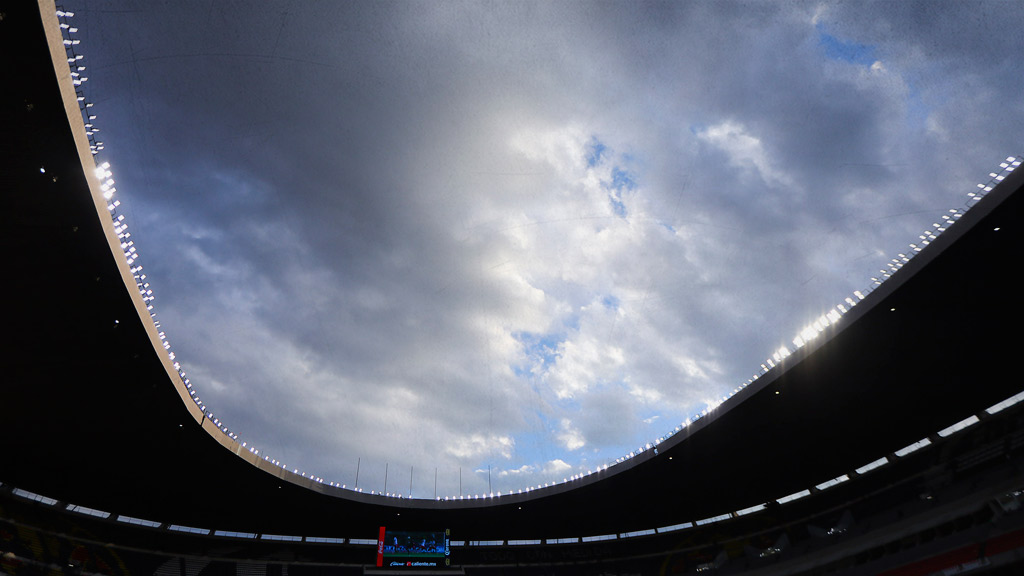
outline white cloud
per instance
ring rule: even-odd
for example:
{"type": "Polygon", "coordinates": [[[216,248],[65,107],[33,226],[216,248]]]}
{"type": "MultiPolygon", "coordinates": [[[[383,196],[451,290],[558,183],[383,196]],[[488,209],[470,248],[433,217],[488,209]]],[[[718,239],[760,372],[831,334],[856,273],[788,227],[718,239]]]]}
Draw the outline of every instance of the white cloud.
{"type": "Polygon", "coordinates": [[[453,444],[445,448],[446,452],[459,459],[473,459],[489,453],[496,453],[502,458],[507,459],[511,458],[514,447],[514,440],[508,436],[492,437],[486,437],[475,434],[468,437],[458,438],[454,440],[453,444]]]}
{"type": "Polygon", "coordinates": [[[543,466],[542,473],[548,476],[557,476],[561,474],[567,474],[573,470],[572,466],[561,459],[555,459],[548,462],[543,466]]]}
{"type": "Polygon", "coordinates": [[[497,472],[497,476],[502,478],[509,477],[524,477],[528,476],[536,471],[536,467],[531,465],[524,464],[524,465],[518,468],[510,469],[504,469],[497,472]]]}
{"type": "Polygon", "coordinates": [[[621,369],[625,362],[621,349],[607,344],[588,334],[585,340],[578,339],[564,342],[559,346],[559,359],[556,365],[549,370],[547,382],[559,399],[572,398],[586,392],[590,387],[605,381],[614,380],[622,377],[621,369]]]}
{"type": "Polygon", "coordinates": [[[761,140],[752,134],[742,124],[728,120],[711,126],[697,133],[698,137],[723,150],[728,156],[730,163],[741,170],[749,170],[753,168],[763,181],[770,186],[782,188],[793,186],[793,179],[775,162],[770,157],[761,140]]]}
{"type": "Polygon", "coordinates": [[[587,445],[585,439],[578,429],[576,429],[568,418],[561,419],[561,427],[557,437],[561,445],[570,451],[575,451],[587,445]]]}

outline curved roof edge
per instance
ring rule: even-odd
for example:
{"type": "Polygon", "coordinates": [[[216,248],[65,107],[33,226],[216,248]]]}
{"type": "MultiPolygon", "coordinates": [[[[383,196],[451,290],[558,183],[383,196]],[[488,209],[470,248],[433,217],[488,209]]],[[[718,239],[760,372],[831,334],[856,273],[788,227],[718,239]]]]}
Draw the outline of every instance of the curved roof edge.
{"type": "MultiPolygon", "coordinates": [[[[65,111],[95,211],[110,252],[114,257],[121,280],[167,377],[191,418],[226,450],[262,471],[289,483],[328,496],[360,502],[408,509],[479,508],[500,504],[514,504],[571,491],[581,486],[598,482],[631,469],[658,456],[658,450],[646,450],[629,459],[568,482],[494,497],[468,498],[414,498],[396,497],[344,488],[282,467],[253,452],[242,443],[224,432],[193,399],[190,391],[163,344],[160,332],[138,287],[137,274],[123,256],[122,242],[109,215],[108,200],[104,197],[101,178],[96,174],[96,167],[69,64],[54,0],[38,0],[39,11],[65,111]]],[[[1024,171],[1018,170],[1008,176],[1004,185],[998,186],[968,210],[955,226],[941,234],[887,281],[880,285],[836,324],[831,325],[822,334],[779,362],[775,367],[738,391],[717,407],[664,440],[659,446],[664,450],[674,447],[776,381],[885,299],[989,213],[1024,182],[1024,171]]]]}

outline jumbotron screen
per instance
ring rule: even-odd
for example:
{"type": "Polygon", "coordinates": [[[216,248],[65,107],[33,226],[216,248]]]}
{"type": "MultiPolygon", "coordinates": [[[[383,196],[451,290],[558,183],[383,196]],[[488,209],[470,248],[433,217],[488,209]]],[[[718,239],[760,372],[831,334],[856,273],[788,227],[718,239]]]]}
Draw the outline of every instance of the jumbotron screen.
{"type": "Polygon", "coordinates": [[[376,567],[442,568],[451,566],[450,549],[450,530],[436,531],[400,531],[387,529],[382,526],[379,530],[376,567]]]}

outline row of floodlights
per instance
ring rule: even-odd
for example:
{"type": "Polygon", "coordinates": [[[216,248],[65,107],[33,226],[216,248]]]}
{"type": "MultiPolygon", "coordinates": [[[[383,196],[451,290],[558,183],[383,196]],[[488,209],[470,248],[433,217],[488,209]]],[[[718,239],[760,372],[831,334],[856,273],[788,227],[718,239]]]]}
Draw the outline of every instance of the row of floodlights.
{"type": "Polygon", "coordinates": [[[100,182],[100,188],[107,203],[107,208],[113,221],[115,233],[120,242],[121,249],[135,281],[138,292],[158,331],[158,336],[162,347],[166,350],[171,361],[194,401],[200,406],[207,418],[226,434],[237,440],[237,436],[229,431],[211,412],[207,411],[192,386],[180,363],[178,362],[164,331],[160,330],[160,323],[155,317],[153,302],[155,298],[153,291],[141,264],[137,264],[138,254],[123,214],[118,214],[117,209],[121,202],[113,197],[116,191],[114,179],[108,162],[104,162],[95,168],[94,175],[100,182]]]}
{"type": "MultiPolygon", "coordinates": [[[[138,289],[155,325],[159,329],[152,303],[154,299],[153,292],[140,265],[135,265],[138,255],[123,215],[118,215],[115,211],[121,202],[112,199],[115,190],[109,163],[105,162],[96,168],[96,176],[101,182],[101,187],[127,262],[131,269],[138,289]]],[[[615,464],[627,461],[649,450],[711,412],[723,403],[772,369],[785,358],[794,353],[783,345],[760,365],[760,371],[717,401],[712,401],[699,413],[687,418],[667,434],[616,459],[615,464]]],[[[69,36],[79,30],[67,24],[66,19],[74,16],[73,12],[57,10],[70,65],[76,68],[71,74],[82,110],[87,120],[85,124],[93,155],[104,148],[102,142],[95,141],[94,134],[99,131],[92,123],[95,117],[86,111],[93,104],[87,103],[79,87],[89,78],[80,75],[86,69],[81,63],[83,56],[74,52],[74,48],[80,41],[69,36]]],[[[881,277],[872,277],[872,290],[890,277],[939,235],[963,216],[965,210],[951,209],[919,237],[920,243],[911,243],[909,253],[901,253],[887,263],[887,268],[880,269],[881,277]]],[[[842,304],[836,306],[799,331],[791,342],[797,351],[823,333],[828,327],[838,323],[841,317],[865,298],[865,294],[858,290],[842,304]]],[[[175,356],[163,330],[158,335],[175,368],[194,401],[216,427],[235,441],[240,441],[202,402],[175,356]]],[[[981,192],[968,192],[968,202],[976,201],[988,193],[1011,172],[1021,164],[1021,158],[1011,156],[999,165],[1001,171],[989,173],[990,182],[976,185],[981,192]]],[[[500,491],[496,493],[444,497],[444,500],[491,498],[504,495],[500,491]]],[[[563,478],[562,483],[572,482],[593,474],[595,469],[563,478]]],[[[322,478],[292,469],[293,473],[323,484],[322,478]]],[[[525,488],[526,493],[558,484],[550,482],[525,488]]],[[[404,498],[400,493],[370,491],[371,494],[404,498]]],[[[287,465],[264,455],[263,460],[285,469],[287,465]]],[[[259,456],[259,450],[241,441],[242,447],[259,456]]],[[[330,486],[346,488],[345,484],[329,482],[330,486]]],[[[606,463],[595,471],[599,472],[609,468],[606,463]]],[[[504,494],[523,494],[523,489],[504,494]]]]}
{"type": "MultiPolygon", "coordinates": [[[[887,263],[887,268],[880,269],[881,276],[872,278],[874,285],[879,285],[906,264],[910,258],[936,239],[938,235],[947,230],[950,226],[958,221],[967,211],[959,209],[950,209],[947,213],[942,215],[939,221],[932,224],[930,228],[925,229],[918,237],[920,242],[910,244],[911,251],[909,255],[901,253],[887,263]]],[[[1010,156],[1003,162],[999,164],[1000,171],[989,173],[990,180],[986,183],[977,184],[978,191],[967,192],[968,204],[978,201],[989,192],[1012,172],[1021,165],[1020,157],[1010,156]]]]}
{"type": "MultiPolygon", "coordinates": [[[[910,243],[908,253],[900,253],[888,262],[886,268],[880,270],[881,276],[871,278],[872,286],[866,291],[857,290],[849,297],[799,331],[792,341],[795,350],[791,351],[787,346],[782,346],[760,365],[760,371],[717,401],[710,402],[700,413],[686,419],[667,434],[656,441],[656,445],[687,427],[697,420],[712,412],[723,403],[777,366],[781,361],[809,343],[827,330],[829,326],[837,324],[841,318],[884,281],[910,261],[910,259],[962,217],[967,211],[960,209],[951,209],[919,236],[919,243],[910,243]]],[[[1011,156],[999,165],[1000,171],[990,173],[990,182],[978,185],[979,192],[972,191],[967,193],[968,203],[975,202],[992,190],[1000,182],[1022,163],[1020,157],[1011,156]]],[[[633,451],[617,459],[616,463],[624,462],[651,448],[651,444],[647,444],[645,448],[633,451]]]]}
{"type": "MultiPolygon", "coordinates": [[[[451,542],[453,546],[525,545],[583,543],[605,540],[629,538],[670,532],[715,523],[765,510],[769,503],[761,503],[737,511],[674,525],[614,534],[553,539],[474,541],[451,542]]],[[[165,528],[172,531],[237,538],[323,543],[376,544],[376,540],[311,537],[248,533],[218,530],[171,524],[165,528]]],[[[893,461],[886,455],[854,470],[851,474],[844,474],[806,489],[775,499],[775,504],[784,505],[846,482],[853,476],[860,476],[877,469],[893,461]]],[[[75,513],[153,528],[160,528],[166,526],[159,522],[123,515],[115,515],[109,512],[74,504],[67,504],[65,509],[75,513]]],[[[936,432],[943,439],[981,421],[976,414],[936,432]]],[[[59,505],[59,500],[14,487],[12,493],[17,496],[49,506],[59,505]]],[[[991,416],[1024,400],[1023,391],[985,409],[985,413],[991,416]]],[[[932,444],[931,440],[925,438],[894,452],[895,458],[902,458],[932,444]]],[[[474,499],[485,496],[477,495],[466,499],[474,499]]]]}
{"type": "MultiPolygon", "coordinates": [[[[194,390],[180,363],[176,361],[165,333],[160,329],[160,322],[156,320],[153,304],[154,294],[141,265],[137,264],[138,254],[123,214],[116,213],[121,201],[114,199],[116,190],[109,163],[105,162],[96,167],[95,176],[100,182],[100,188],[107,203],[107,208],[113,221],[115,233],[120,241],[120,245],[134,278],[137,288],[158,332],[161,345],[167,352],[175,368],[194,401],[210,421],[220,430],[233,439],[239,439],[225,425],[208,410],[194,390]]],[[[72,80],[82,114],[91,152],[94,156],[104,149],[104,144],[95,137],[99,130],[94,124],[96,117],[92,112],[93,103],[86,101],[82,86],[89,78],[83,75],[86,69],[83,62],[84,56],[75,50],[81,41],[71,35],[78,33],[78,28],[71,26],[67,19],[74,17],[74,12],[58,9],[56,13],[61,31],[72,80]]]]}
{"type": "Polygon", "coordinates": [[[93,123],[96,117],[91,110],[93,103],[87,102],[82,87],[89,78],[83,75],[86,69],[82,61],[84,56],[76,51],[76,46],[80,45],[80,40],[72,36],[78,32],[78,28],[71,25],[69,19],[75,16],[74,12],[58,9],[56,13],[62,37],[72,82],[76,92],[76,96],[83,118],[91,154],[95,155],[104,148],[104,144],[95,137],[99,130],[93,123]]]}
{"type": "MultiPolygon", "coordinates": [[[[867,292],[871,291],[910,261],[910,259],[962,217],[967,211],[960,209],[951,209],[942,215],[939,222],[934,223],[919,236],[920,243],[910,243],[908,253],[900,253],[889,261],[886,268],[880,269],[881,277],[872,277],[872,287],[867,292]]],[[[838,305],[801,330],[792,342],[796,349],[801,348],[820,334],[830,325],[838,323],[839,319],[857,304],[865,298],[864,292],[858,290],[853,292],[853,297],[845,297],[845,304],[838,305]]],[[[1021,158],[1012,156],[999,164],[1000,172],[989,173],[991,180],[985,184],[978,184],[979,192],[967,192],[968,202],[973,202],[978,200],[990,191],[1010,173],[1021,164],[1021,158]]],[[[766,373],[792,352],[787,347],[783,346],[761,365],[761,371],[734,391],[730,396],[766,373]]]]}

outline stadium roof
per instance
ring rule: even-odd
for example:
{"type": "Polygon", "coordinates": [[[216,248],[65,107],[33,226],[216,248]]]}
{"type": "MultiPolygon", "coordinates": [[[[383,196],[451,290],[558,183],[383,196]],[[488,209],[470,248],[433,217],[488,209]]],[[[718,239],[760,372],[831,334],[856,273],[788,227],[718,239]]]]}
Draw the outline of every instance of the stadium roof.
{"type": "Polygon", "coordinates": [[[193,403],[166,354],[124,257],[99,186],[71,78],[62,71],[63,48],[33,12],[8,9],[2,22],[5,78],[12,78],[3,94],[6,207],[1,213],[7,291],[2,369],[5,376],[0,481],[66,501],[143,518],[233,530],[372,537],[380,524],[399,524],[411,528],[449,527],[469,539],[532,537],[611,533],[693,521],[768,502],[845,474],[974,415],[1021,390],[1013,361],[1019,339],[1012,332],[1022,322],[1015,269],[1024,256],[1019,227],[1023,172],[1013,172],[944,233],[823,334],[706,417],[627,462],[582,479],[526,494],[452,502],[390,498],[340,489],[288,472],[255,456],[218,430],[193,403]]]}

